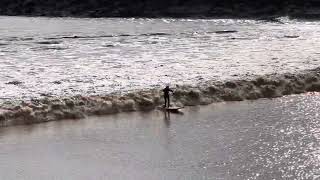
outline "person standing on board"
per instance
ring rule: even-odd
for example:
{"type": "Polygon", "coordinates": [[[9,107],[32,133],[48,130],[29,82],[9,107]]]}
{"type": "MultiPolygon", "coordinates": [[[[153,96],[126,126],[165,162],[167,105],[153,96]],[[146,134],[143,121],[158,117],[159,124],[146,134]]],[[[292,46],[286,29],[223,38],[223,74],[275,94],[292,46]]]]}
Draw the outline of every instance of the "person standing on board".
{"type": "Polygon", "coordinates": [[[165,103],[164,105],[165,109],[167,106],[169,109],[170,105],[170,96],[169,92],[172,92],[173,94],[173,90],[170,89],[168,84],[163,90],[165,103]]]}

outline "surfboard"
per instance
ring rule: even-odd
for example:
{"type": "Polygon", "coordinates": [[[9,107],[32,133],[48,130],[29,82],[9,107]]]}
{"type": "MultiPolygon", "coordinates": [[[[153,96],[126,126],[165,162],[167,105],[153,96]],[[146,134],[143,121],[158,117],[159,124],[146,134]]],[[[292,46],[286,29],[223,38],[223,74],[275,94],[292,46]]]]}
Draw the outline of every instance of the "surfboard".
{"type": "Polygon", "coordinates": [[[170,110],[178,110],[184,108],[182,107],[168,107],[163,109],[170,110]]]}
{"type": "Polygon", "coordinates": [[[161,109],[167,111],[176,112],[180,110],[181,109],[183,109],[183,107],[158,107],[161,109]]]}

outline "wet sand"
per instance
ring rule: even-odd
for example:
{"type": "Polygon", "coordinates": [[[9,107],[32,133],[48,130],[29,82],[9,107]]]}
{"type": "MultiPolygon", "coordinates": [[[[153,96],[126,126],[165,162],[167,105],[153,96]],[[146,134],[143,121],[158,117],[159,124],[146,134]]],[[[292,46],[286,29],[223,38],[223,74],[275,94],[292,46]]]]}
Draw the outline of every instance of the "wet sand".
{"type": "Polygon", "coordinates": [[[270,179],[316,179],[320,177],[320,160],[319,147],[320,137],[319,124],[320,94],[313,94],[289,96],[270,100],[262,99],[255,101],[250,101],[219,103],[207,106],[184,108],[184,114],[170,114],[170,117],[162,112],[156,110],[148,113],[136,112],[119,114],[101,117],[92,117],[88,119],[52,122],[27,126],[6,127],[0,129],[0,169],[1,179],[76,179],[80,180],[95,179],[135,179],[139,180],[160,179],[270,179]]]}

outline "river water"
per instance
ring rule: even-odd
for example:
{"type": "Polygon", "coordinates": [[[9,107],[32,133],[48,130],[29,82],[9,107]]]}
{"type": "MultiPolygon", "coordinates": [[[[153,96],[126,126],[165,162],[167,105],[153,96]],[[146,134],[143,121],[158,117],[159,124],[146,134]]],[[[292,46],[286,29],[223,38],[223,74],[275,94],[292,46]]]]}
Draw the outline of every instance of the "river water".
{"type": "Polygon", "coordinates": [[[308,22],[279,18],[280,23],[250,20],[220,19],[213,20],[207,19],[112,19],[99,18],[97,19],[67,18],[6,17],[0,16],[0,100],[17,99],[27,99],[31,97],[39,97],[51,95],[56,96],[84,95],[93,94],[107,94],[113,92],[125,92],[135,90],[144,90],[150,88],[157,88],[169,82],[172,86],[179,84],[196,85],[209,81],[222,80],[236,78],[246,78],[256,75],[275,73],[292,72],[318,67],[320,59],[318,48],[320,44],[320,29],[319,22],[308,22]],[[233,33],[220,33],[216,31],[233,31],[233,33]]]}
{"type": "Polygon", "coordinates": [[[166,115],[161,111],[125,113],[102,117],[93,117],[86,120],[53,122],[28,126],[9,127],[0,129],[0,169],[1,179],[25,180],[30,179],[76,179],[80,180],[95,179],[133,179],[141,180],[158,179],[197,179],[202,180],[231,179],[235,180],[252,179],[320,179],[320,127],[319,122],[320,94],[307,94],[300,95],[288,96],[276,99],[225,103],[220,103],[202,107],[192,107],[184,109],[184,114],[174,114],[166,115]]]}

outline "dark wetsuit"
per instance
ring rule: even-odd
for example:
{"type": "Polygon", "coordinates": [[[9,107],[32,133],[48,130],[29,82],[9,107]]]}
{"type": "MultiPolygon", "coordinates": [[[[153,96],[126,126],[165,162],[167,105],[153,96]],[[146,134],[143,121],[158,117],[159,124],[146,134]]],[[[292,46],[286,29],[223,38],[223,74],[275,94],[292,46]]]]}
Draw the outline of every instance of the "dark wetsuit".
{"type": "Polygon", "coordinates": [[[164,94],[164,98],[165,102],[164,107],[170,107],[170,99],[169,92],[173,92],[168,86],[167,87],[163,89],[164,94]]]}

